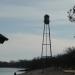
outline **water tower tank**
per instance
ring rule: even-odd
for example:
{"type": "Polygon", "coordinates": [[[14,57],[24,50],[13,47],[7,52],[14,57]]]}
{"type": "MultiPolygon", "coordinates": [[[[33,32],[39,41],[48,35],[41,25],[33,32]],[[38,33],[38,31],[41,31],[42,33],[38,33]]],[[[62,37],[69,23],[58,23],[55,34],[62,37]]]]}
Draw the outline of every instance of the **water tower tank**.
{"type": "Polygon", "coordinates": [[[49,24],[49,15],[46,14],[44,17],[44,24],[49,24]]]}

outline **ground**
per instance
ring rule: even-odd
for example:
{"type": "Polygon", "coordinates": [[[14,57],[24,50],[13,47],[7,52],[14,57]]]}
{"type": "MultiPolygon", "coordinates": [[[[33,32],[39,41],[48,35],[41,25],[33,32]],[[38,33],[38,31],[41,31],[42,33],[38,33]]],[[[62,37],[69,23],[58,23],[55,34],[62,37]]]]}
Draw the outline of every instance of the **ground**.
{"type": "Polygon", "coordinates": [[[21,75],[74,75],[74,73],[66,72],[63,71],[65,70],[53,68],[46,68],[48,69],[40,70],[35,70],[26,72],[22,74],[18,74],[21,75]]]}

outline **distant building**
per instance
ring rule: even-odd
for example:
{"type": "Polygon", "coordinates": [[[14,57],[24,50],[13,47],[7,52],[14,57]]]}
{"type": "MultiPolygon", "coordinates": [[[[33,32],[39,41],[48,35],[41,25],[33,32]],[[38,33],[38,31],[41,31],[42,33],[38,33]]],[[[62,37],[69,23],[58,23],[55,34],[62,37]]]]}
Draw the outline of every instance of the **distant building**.
{"type": "Polygon", "coordinates": [[[1,34],[0,35],[0,44],[3,44],[6,40],[7,42],[8,38],[1,34]]]}

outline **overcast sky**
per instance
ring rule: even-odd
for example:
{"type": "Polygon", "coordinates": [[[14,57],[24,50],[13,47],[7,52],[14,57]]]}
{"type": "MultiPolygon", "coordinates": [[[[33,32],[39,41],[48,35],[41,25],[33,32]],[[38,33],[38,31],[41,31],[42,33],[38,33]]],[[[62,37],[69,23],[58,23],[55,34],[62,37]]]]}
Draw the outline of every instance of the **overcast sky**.
{"type": "Polygon", "coordinates": [[[73,37],[75,34],[75,23],[73,23],[69,22],[67,15],[67,11],[74,6],[74,0],[0,0],[0,33],[5,35],[5,36],[9,38],[9,41],[6,42],[2,45],[0,45],[0,60],[5,61],[15,60],[24,59],[31,59],[35,57],[41,56],[41,51],[42,47],[41,42],[42,44],[43,22],[43,17],[45,14],[49,14],[50,16],[51,24],[50,22],[51,28],[52,49],[53,55],[64,53],[66,48],[70,47],[75,46],[75,39],[73,37]]]}

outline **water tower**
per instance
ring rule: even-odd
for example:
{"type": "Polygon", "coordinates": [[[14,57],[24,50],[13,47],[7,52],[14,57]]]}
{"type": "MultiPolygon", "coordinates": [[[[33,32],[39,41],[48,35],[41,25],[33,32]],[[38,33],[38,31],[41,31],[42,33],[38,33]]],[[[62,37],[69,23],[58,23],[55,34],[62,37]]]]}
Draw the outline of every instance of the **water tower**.
{"type": "Polygon", "coordinates": [[[47,13],[44,17],[44,25],[43,34],[42,47],[41,58],[45,57],[46,59],[49,55],[49,57],[53,57],[52,56],[51,43],[51,37],[50,28],[50,24],[49,15],[47,13]]]}

